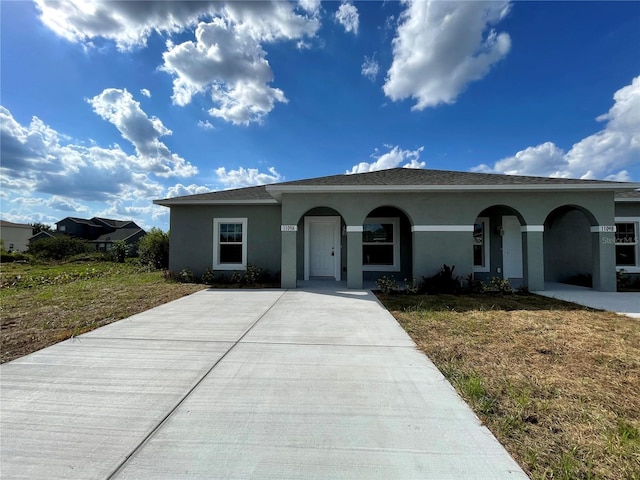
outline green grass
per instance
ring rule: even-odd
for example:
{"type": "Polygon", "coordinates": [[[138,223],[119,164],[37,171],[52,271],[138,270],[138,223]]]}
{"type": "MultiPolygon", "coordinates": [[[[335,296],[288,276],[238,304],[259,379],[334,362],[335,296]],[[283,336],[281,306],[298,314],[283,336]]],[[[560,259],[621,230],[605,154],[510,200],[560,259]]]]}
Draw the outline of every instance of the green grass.
{"type": "Polygon", "coordinates": [[[474,295],[464,296],[442,295],[380,295],[380,299],[498,439],[533,479],[583,479],[640,480],[640,324],[637,320],[535,295],[474,295]]]}
{"type": "Polygon", "coordinates": [[[48,264],[2,264],[0,275],[0,327],[2,347],[0,354],[0,361],[5,362],[69,338],[132,315],[202,289],[204,285],[169,283],[160,271],[150,271],[129,263],[122,264],[92,261],[48,264]]]}

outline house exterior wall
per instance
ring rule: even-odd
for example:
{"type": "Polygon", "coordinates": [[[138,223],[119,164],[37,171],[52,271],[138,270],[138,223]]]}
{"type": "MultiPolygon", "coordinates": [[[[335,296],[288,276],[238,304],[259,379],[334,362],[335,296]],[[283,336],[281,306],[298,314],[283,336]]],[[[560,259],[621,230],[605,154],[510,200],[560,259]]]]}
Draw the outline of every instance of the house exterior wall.
{"type": "Polygon", "coordinates": [[[545,225],[544,239],[545,259],[545,280],[553,282],[565,282],[577,275],[593,276],[592,236],[590,223],[586,216],[578,210],[570,210],[554,221],[545,225]]]}
{"type": "Polygon", "coordinates": [[[472,231],[475,220],[484,210],[491,209],[490,242],[490,271],[487,276],[501,275],[497,270],[502,267],[501,242],[495,230],[502,215],[516,215],[520,220],[522,231],[523,283],[533,290],[544,290],[545,264],[552,264],[557,254],[544,245],[544,225],[548,217],[558,208],[570,206],[586,211],[582,227],[588,227],[588,233],[576,244],[570,233],[575,226],[569,220],[564,226],[566,239],[574,241],[565,258],[580,265],[589,263],[595,289],[615,291],[615,254],[613,233],[599,231],[599,227],[614,225],[614,210],[613,193],[604,191],[554,191],[474,192],[445,190],[441,192],[321,193],[282,193],[281,205],[171,205],[171,222],[170,269],[174,271],[189,267],[196,275],[213,266],[213,218],[248,218],[247,262],[275,272],[281,271],[282,288],[295,288],[298,280],[304,278],[304,215],[340,215],[344,231],[341,240],[341,263],[342,277],[350,288],[362,288],[363,278],[374,280],[387,272],[362,272],[362,226],[368,216],[379,207],[393,208],[403,220],[401,227],[401,271],[398,278],[417,278],[434,275],[444,264],[456,266],[455,274],[463,277],[473,272],[472,231]],[[297,231],[281,231],[280,225],[297,225],[297,231]]]}
{"type": "Polygon", "coordinates": [[[33,233],[33,228],[29,225],[22,226],[4,226],[0,227],[0,238],[2,239],[4,248],[8,251],[12,251],[25,252],[28,248],[28,242],[33,233]]]}
{"type": "Polygon", "coordinates": [[[217,206],[171,206],[169,270],[178,272],[185,268],[189,268],[197,275],[201,275],[208,268],[213,268],[213,253],[214,245],[213,232],[214,218],[247,218],[247,263],[275,273],[281,270],[281,237],[280,226],[281,210],[279,205],[239,205],[217,206]]]}
{"type": "Polygon", "coordinates": [[[615,205],[615,217],[640,217],[640,201],[636,202],[617,202],[615,205]]]}

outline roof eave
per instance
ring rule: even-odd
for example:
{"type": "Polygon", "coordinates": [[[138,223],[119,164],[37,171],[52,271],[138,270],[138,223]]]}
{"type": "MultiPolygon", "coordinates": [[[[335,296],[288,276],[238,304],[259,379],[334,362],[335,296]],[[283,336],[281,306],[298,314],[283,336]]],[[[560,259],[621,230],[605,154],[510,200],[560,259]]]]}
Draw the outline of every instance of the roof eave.
{"type": "Polygon", "coordinates": [[[407,192],[480,191],[519,191],[523,190],[534,191],[554,191],[571,190],[575,191],[604,190],[612,191],[617,190],[630,190],[639,188],[640,183],[598,183],[594,184],[541,184],[479,185],[309,185],[305,186],[301,185],[277,185],[267,186],[267,191],[275,198],[280,198],[283,193],[316,193],[373,192],[385,192],[394,193],[407,192]]]}
{"type": "Polygon", "coordinates": [[[154,200],[153,203],[157,205],[171,207],[171,206],[188,205],[275,205],[279,203],[276,199],[237,200],[213,200],[199,199],[201,200],[193,199],[194,200],[186,199],[181,200],[177,198],[175,199],[166,199],[154,200]]]}

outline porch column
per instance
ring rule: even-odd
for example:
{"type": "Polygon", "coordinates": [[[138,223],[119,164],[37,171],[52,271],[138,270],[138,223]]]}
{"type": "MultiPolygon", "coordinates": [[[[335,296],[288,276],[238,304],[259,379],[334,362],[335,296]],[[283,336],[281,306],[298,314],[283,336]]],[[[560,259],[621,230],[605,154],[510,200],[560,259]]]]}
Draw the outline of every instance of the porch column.
{"type": "Polygon", "coordinates": [[[615,256],[615,225],[605,226],[591,226],[592,238],[592,253],[593,257],[592,274],[593,288],[600,291],[607,291],[614,292],[617,290],[616,279],[615,256]]]}
{"type": "Polygon", "coordinates": [[[363,225],[358,225],[356,226],[346,226],[347,236],[347,287],[351,289],[363,289],[362,253],[362,241],[363,225]]]}
{"type": "Polygon", "coordinates": [[[297,225],[281,225],[281,287],[284,289],[295,289],[297,286],[297,266],[296,261],[297,239],[297,225]]]}
{"type": "Polygon", "coordinates": [[[537,291],[544,290],[544,225],[526,225],[521,227],[523,233],[524,247],[524,278],[525,284],[530,291],[537,291]]]}

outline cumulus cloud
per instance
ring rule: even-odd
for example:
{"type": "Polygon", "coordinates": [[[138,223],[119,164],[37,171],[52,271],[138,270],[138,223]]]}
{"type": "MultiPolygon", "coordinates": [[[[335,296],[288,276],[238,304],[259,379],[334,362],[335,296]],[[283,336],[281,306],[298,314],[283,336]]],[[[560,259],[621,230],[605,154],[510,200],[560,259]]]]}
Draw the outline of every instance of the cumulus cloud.
{"type": "Polygon", "coordinates": [[[197,125],[201,128],[206,130],[210,130],[216,128],[207,120],[199,120],[197,125]]]}
{"type": "Polygon", "coordinates": [[[258,169],[240,167],[236,170],[231,170],[227,171],[225,167],[221,167],[215,170],[219,182],[226,188],[237,188],[275,183],[283,181],[284,177],[273,167],[268,168],[268,173],[259,171],[258,169]]]}
{"type": "Polygon", "coordinates": [[[209,192],[211,189],[207,187],[193,184],[186,186],[178,183],[178,184],[168,188],[166,198],[169,198],[181,196],[191,195],[209,192]]]}
{"type": "Polygon", "coordinates": [[[506,56],[510,49],[511,43],[508,33],[497,33],[492,27],[503,19],[509,11],[509,2],[453,2],[413,0],[406,0],[406,9],[401,15],[393,45],[393,62],[387,73],[386,83],[383,88],[385,95],[394,101],[413,98],[416,102],[412,109],[419,110],[445,103],[452,104],[469,83],[483,78],[494,64],[506,56]]]}
{"type": "Polygon", "coordinates": [[[387,169],[400,167],[405,168],[409,168],[420,169],[425,167],[425,162],[419,160],[421,154],[425,147],[420,147],[415,150],[403,150],[398,146],[384,145],[390,151],[380,154],[377,148],[371,156],[375,161],[370,163],[362,162],[353,166],[351,170],[346,170],[346,174],[364,173],[387,169]]]}
{"type": "Polygon", "coordinates": [[[148,89],[144,88],[140,90],[140,93],[148,98],[152,97],[151,96],[151,92],[148,89]]]}
{"type": "Polygon", "coordinates": [[[143,169],[159,176],[191,176],[197,174],[197,168],[186,161],[178,155],[171,152],[165,144],[158,139],[163,136],[171,135],[172,131],[165,127],[161,120],[156,117],[148,117],[139,104],[126,89],[107,88],[99,95],[87,100],[97,114],[114,125],[120,132],[124,138],[132,143],[136,150],[137,154],[136,160],[143,169]]]}
{"type": "Polygon", "coordinates": [[[473,171],[526,175],[590,179],[601,178],[624,181],[629,180],[629,173],[624,168],[640,163],[640,98],[640,75],[632,80],[631,84],[619,89],[614,95],[614,104],[607,113],[600,116],[595,120],[606,123],[601,130],[579,141],[567,152],[551,142],[546,142],[537,146],[527,148],[518,152],[513,156],[498,161],[492,166],[484,164],[475,167],[473,171]]]}
{"type": "Polygon", "coordinates": [[[175,45],[169,42],[163,57],[164,62],[162,69],[173,76],[173,102],[181,106],[190,103],[194,95],[208,92],[214,104],[208,114],[238,125],[247,125],[253,122],[261,122],[277,103],[287,103],[284,91],[269,85],[275,79],[262,44],[279,40],[298,40],[314,36],[319,26],[319,20],[314,16],[299,15],[290,2],[257,2],[245,3],[239,2],[226,5],[220,14],[211,21],[198,23],[195,33],[195,41],[188,41],[175,45]]]}
{"type": "Polygon", "coordinates": [[[144,46],[149,36],[154,32],[168,34],[181,32],[184,28],[195,24],[200,17],[214,13],[218,5],[212,2],[192,1],[148,1],[144,2],[99,0],[88,2],[84,0],[68,0],[64,2],[45,0],[36,0],[42,22],[54,32],[70,41],[78,42],[91,46],[92,40],[99,37],[114,41],[120,50],[129,50],[137,46],[144,46]]]}
{"type": "Polygon", "coordinates": [[[0,184],[3,190],[22,196],[35,193],[53,195],[44,205],[49,207],[70,211],[85,211],[83,201],[92,202],[129,201],[156,198],[163,193],[164,188],[150,177],[149,171],[140,166],[144,164],[136,156],[127,154],[117,145],[105,148],[96,145],[88,146],[65,142],[65,137],[34,116],[29,125],[22,125],[14,119],[10,111],[0,105],[0,153],[2,160],[0,167],[0,184]]]}
{"type": "Polygon", "coordinates": [[[357,8],[352,4],[348,2],[343,2],[335,14],[335,18],[338,23],[344,27],[346,32],[352,32],[357,35],[359,26],[359,14],[357,8]]]}
{"type": "Polygon", "coordinates": [[[371,58],[366,56],[363,63],[361,67],[361,74],[366,78],[373,82],[376,80],[379,70],[379,65],[376,59],[374,54],[371,58]]]}

